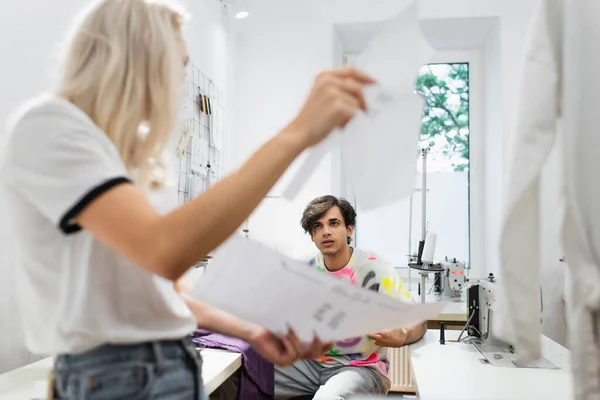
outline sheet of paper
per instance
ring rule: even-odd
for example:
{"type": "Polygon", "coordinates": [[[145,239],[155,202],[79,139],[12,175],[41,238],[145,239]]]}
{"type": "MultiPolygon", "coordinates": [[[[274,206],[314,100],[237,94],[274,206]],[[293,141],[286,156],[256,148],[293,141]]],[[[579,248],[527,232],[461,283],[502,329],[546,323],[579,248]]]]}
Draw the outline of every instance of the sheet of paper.
{"type": "Polygon", "coordinates": [[[428,60],[434,52],[422,32],[418,18],[417,4],[414,0],[395,18],[387,22],[381,32],[358,58],[356,67],[374,77],[379,82],[377,86],[365,88],[365,95],[368,109],[368,113],[359,113],[349,125],[339,134],[342,140],[331,142],[327,141],[311,150],[309,154],[285,191],[283,197],[292,201],[313,173],[319,159],[333,149],[336,143],[340,143],[343,156],[343,166],[361,209],[368,210],[398,201],[411,193],[414,187],[421,121],[424,103],[422,99],[414,93],[418,71],[428,60]]]}
{"type": "Polygon", "coordinates": [[[371,105],[369,112],[358,116],[348,125],[342,138],[343,167],[358,204],[364,212],[395,202],[408,196],[413,192],[416,176],[416,162],[419,152],[420,129],[424,102],[422,97],[411,92],[407,94],[398,89],[388,89],[378,86],[367,88],[365,94],[371,105]]]}
{"type": "Polygon", "coordinates": [[[396,300],[351,284],[310,267],[307,263],[287,258],[264,246],[244,237],[233,236],[215,252],[205,274],[196,284],[191,292],[193,296],[206,303],[260,325],[280,335],[285,335],[289,327],[293,328],[302,341],[310,342],[316,334],[323,341],[338,341],[384,330],[413,325],[438,315],[446,303],[418,304],[396,300]]]}
{"type": "Polygon", "coordinates": [[[433,55],[434,51],[425,36],[423,35],[418,16],[418,8],[417,1],[411,1],[404,10],[393,19],[386,22],[381,32],[367,46],[357,59],[355,67],[374,77],[381,86],[388,87],[397,87],[404,93],[413,91],[419,70],[427,61],[433,55]]]}

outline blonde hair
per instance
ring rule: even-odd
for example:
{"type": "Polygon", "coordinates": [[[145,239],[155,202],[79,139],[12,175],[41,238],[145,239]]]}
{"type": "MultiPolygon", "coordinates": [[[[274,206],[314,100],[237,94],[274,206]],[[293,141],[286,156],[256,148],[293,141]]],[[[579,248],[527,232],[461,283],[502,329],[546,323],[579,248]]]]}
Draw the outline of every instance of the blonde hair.
{"type": "Polygon", "coordinates": [[[165,177],[165,150],[179,114],[182,83],[184,72],[182,25],[188,15],[175,3],[164,0],[99,0],[83,13],[69,36],[64,57],[57,95],[65,98],[88,114],[97,126],[107,134],[116,147],[124,164],[129,171],[137,173],[139,185],[146,188],[163,185],[165,177]],[[141,124],[146,124],[150,131],[140,132],[141,124]]]}

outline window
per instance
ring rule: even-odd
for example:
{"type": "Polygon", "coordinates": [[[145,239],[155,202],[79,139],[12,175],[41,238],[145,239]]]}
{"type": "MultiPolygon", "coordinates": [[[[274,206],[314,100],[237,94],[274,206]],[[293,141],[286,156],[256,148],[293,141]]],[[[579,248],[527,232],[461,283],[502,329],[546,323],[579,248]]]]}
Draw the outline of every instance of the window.
{"type": "Polygon", "coordinates": [[[469,63],[442,63],[424,66],[419,73],[416,89],[426,100],[422,124],[421,139],[421,147],[429,147],[428,171],[435,172],[464,172],[469,170],[469,63]]]}
{"type": "MultiPolygon", "coordinates": [[[[427,229],[438,234],[435,255],[437,262],[448,256],[464,261],[471,270],[471,276],[479,276],[479,271],[483,271],[483,170],[482,90],[480,51],[463,52],[440,52],[430,64],[423,66],[418,75],[416,90],[426,99],[421,136],[421,146],[430,148],[427,158],[427,204],[426,213],[427,229]]],[[[367,212],[360,210],[342,172],[342,194],[357,205],[358,216],[354,240],[357,246],[377,252],[399,267],[406,267],[408,251],[415,253],[421,236],[421,203],[422,157],[417,160],[417,173],[413,197],[379,209],[367,212]]],[[[346,55],[347,64],[353,64],[356,55],[346,55]]]]}
{"type": "MultiPolygon", "coordinates": [[[[426,171],[427,177],[426,227],[428,231],[436,232],[438,236],[435,255],[438,262],[447,257],[463,261],[466,265],[470,264],[469,246],[470,242],[469,189],[470,146],[469,123],[470,110],[469,85],[469,63],[460,63],[435,63],[422,67],[417,78],[416,91],[424,97],[425,101],[421,131],[421,149],[427,149],[426,171]]],[[[418,241],[422,238],[421,196],[423,165],[422,158],[417,161],[417,190],[413,194],[412,203],[409,199],[409,222],[411,233],[408,251],[412,254],[416,253],[418,241]]]]}

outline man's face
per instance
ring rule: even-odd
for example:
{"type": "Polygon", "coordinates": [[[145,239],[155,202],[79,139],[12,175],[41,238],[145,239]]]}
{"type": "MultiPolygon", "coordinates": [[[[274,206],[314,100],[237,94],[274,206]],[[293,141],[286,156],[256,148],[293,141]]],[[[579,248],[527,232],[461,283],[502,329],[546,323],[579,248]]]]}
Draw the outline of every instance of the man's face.
{"type": "Polygon", "coordinates": [[[312,240],[323,255],[335,255],[347,245],[347,238],[352,235],[354,227],[352,226],[346,227],[341,212],[338,206],[334,206],[320,219],[314,224],[312,231],[312,240]]]}

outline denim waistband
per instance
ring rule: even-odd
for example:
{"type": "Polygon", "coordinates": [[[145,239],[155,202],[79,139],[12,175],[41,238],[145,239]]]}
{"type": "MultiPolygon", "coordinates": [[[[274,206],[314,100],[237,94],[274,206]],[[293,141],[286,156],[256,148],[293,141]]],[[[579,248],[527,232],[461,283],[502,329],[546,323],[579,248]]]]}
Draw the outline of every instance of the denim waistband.
{"type": "Polygon", "coordinates": [[[182,339],[147,342],[128,344],[106,344],[84,352],[75,354],[63,354],[56,357],[54,367],[57,371],[67,368],[84,368],[97,364],[111,363],[133,361],[142,361],[160,364],[171,359],[191,358],[198,362],[202,362],[194,344],[188,337],[182,339]]]}

